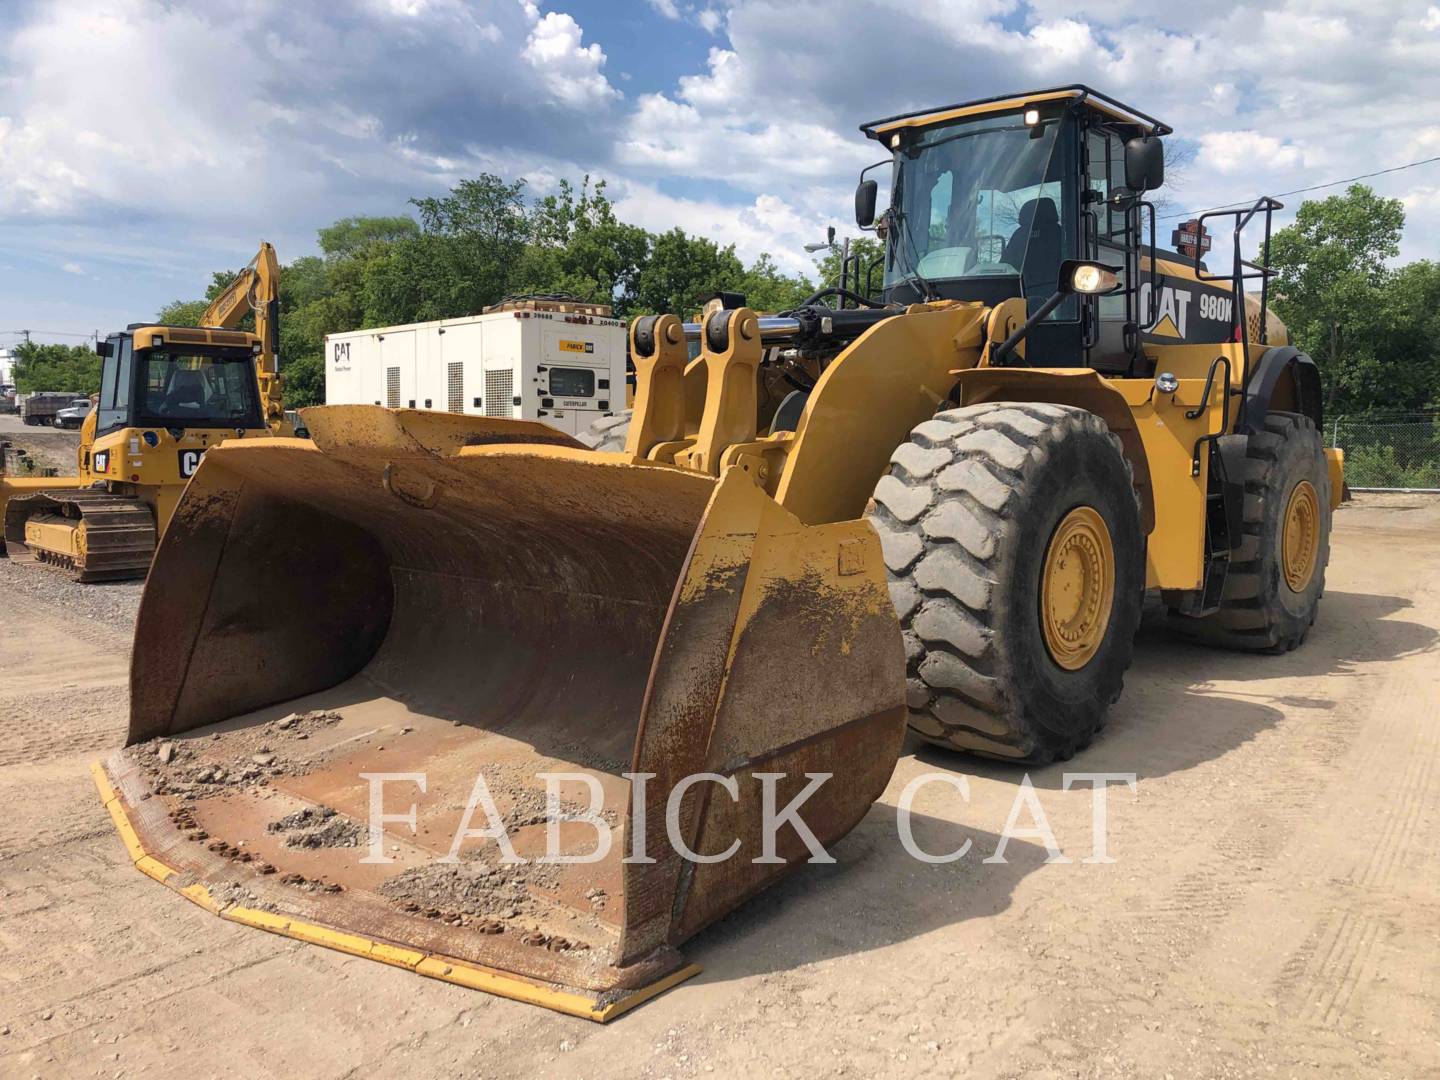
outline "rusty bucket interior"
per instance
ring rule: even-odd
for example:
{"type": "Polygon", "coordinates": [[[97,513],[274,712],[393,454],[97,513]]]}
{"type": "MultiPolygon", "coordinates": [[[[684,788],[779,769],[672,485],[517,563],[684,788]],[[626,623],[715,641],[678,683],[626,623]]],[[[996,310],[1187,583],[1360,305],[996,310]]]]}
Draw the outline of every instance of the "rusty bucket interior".
{"type": "Polygon", "coordinates": [[[779,808],[821,774],[830,774],[799,811],[815,838],[828,846],[857,823],[889,780],[903,735],[903,650],[874,533],[861,521],[804,526],[737,469],[717,478],[590,450],[539,424],[358,407],[307,410],[311,439],[234,440],[207,453],[158,550],[136,624],[129,745],[105,766],[147,852],[174,871],[173,886],[201,885],[220,908],[229,903],[584,996],[598,1006],[653,985],[682,968],[677,946],[811,853],[795,828],[777,830],[774,859],[763,861],[762,774],[772,774],[779,808]],[[479,777],[520,863],[509,862],[497,838],[456,833],[492,824],[475,779],[479,777]],[[415,819],[383,823],[382,861],[374,861],[369,828],[378,787],[382,812],[415,819]],[[552,848],[545,774],[554,774],[563,821],[552,848]],[[697,863],[676,847],[690,852],[731,858],[697,863]]]}

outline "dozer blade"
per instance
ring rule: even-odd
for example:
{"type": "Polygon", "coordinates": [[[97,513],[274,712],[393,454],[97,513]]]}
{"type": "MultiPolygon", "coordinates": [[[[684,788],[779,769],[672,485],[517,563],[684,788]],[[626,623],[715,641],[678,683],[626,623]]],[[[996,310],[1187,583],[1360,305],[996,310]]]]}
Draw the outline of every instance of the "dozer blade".
{"type": "Polygon", "coordinates": [[[796,828],[781,824],[767,853],[763,800],[767,782],[778,810],[810,784],[807,774],[830,774],[798,811],[822,845],[844,836],[886,786],[904,729],[903,649],[874,532],[860,521],[806,527],[736,469],[718,479],[586,449],[540,425],[358,407],[308,410],[312,439],[236,440],[211,449],[186,491],[158,551],[140,608],[133,659],[129,747],[107,759],[109,803],[141,869],[230,918],[602,1021],[690,974],[676,947],[811,853],[796,828]],[[456,835],[493,825],[477,777],[521,863],[506,863],[499,838],[456,835]],[[565,817],[548,852],[547,772],[565,817]]]}

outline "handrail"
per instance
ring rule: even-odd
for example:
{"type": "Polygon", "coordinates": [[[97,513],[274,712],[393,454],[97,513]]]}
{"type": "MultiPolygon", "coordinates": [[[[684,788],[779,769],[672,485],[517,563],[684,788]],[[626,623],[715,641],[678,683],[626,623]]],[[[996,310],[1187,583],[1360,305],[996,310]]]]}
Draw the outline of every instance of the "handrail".
{"type": "MultiPolygon", "coordinates": [[[[1240,392],[1246,391],[1252,373],[1249,360],[1249,328],[1244,281],[1258,278],[1261,282],[1258,327],[1258,344],[1268,344],[1268,280],[1278,272],[1268,266],[1273,213],[1284,205],[1270,196],[1262,196],[1249,208],[1208,211],[1195,219],[1196,242],[1193,246],[1192,268],[1198,281],[1222,281],[1227,279],[1231,282],[1235,341],[1241,345],[1242,371],[1240,392]],[[1234,217],[1236,224],[1232,232],[1232,271],[1228,274],[1211,274],[1201,265],[1202,247],[1199,239],[1205,235],[1204,223],[1208,218],[1234,217]],[[1256,216],[1264,212],[1265,229],[1260,251],[1260,263],[1253,262],[1242,258],[1241,245],[1243,231],[1256,216]]],[[[1242,409],[1236,416],[1237,425],[1243,413],[1242,409]]]]}

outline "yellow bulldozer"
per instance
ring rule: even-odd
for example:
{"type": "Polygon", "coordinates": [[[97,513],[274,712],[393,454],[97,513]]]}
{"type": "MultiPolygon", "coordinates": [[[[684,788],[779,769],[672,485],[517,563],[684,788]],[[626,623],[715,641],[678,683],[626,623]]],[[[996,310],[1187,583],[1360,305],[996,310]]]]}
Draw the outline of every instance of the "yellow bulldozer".
{"type": "Polygon", "coordinates": [[[306,410],[311,439],[243,439],[212,448],[179,503],[140,604],[128,744],[97,770],[97,783],[140,869],[226,918],[602,1021],[688,975],[681,944],[857,824],[888,783],[907,727],[941,745],[1037,764],[1071,756],[1092,740],[1121,689],[1147,589],[1162,596],[1178,625],[1214,645],[1281,652],[1305,639],[1322,590],[1341,461],[1322,447],[1320,378],[1267,311],[1265,250],[1274,200],[1192,222],[1162,254],[1147,195],[1162,183],[1164,123],[1088,88],[1074,85],[886,118],[861,129],[888,151],[890,203],[877,221],[878,183],[861,175],[856,222],[884,236],[883,282],[873,295],[846,285],[782,315],[762,317],[734,300],[689,325],[671,313],[636,319],[629,339],[637,381],[632,415],[611,418],[598,450],[536,423],[358,406],[306,410]],[[1210,269],[1207,222],[1229,217],[1233,266],[1210,269]],[[1240,257],[1245,230],[1261,231],[1259,257],[1240,257]]]}
{"type": "Polygon", "coordinates": [[[0,521],[4,521],[4,551],[17,562],[38,562],[65,568],[80,582],[143,577],[183,489],[208,449],[228,439],[294,433],[283,409],[278,361],[278,263],[272,245],[263,242],[257,256],[206,309],[197,328],[136,324],[96,345],[102,358],[99,402],[82,423],[76,476],[55,478],[0,477],[0,521]],[[254,333],[234,329],[252,311],[256,319],[254,333]]]}

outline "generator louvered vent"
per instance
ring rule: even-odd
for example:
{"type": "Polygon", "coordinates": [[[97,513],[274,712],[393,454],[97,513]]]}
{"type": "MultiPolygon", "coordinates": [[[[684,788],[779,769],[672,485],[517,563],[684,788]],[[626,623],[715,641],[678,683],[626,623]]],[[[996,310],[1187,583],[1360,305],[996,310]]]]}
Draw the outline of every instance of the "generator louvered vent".
{"type": "Polygon", "coordinates": [[[386,372],[387,400],[387,408],[400,408],[400,367],[389,367],[386,372]]]}
{"type": "Polygon", "coordinates": [[[464,413],[463,362],[452,362],[447,364],[447,371],[448,411],[452,413],[464,413]]]}
{"type": "Polygon", "coordinates": [[[487,371],[485,375],[485,385],[484,408],[486,416],[508,418],[513,416],[514,375],[512,369],[487,371]]]}

